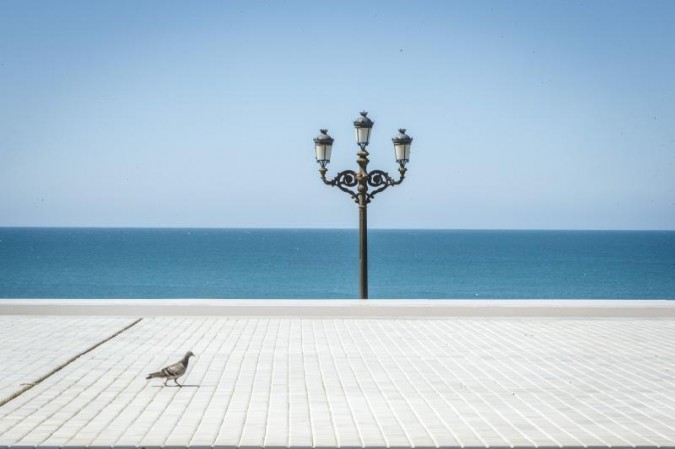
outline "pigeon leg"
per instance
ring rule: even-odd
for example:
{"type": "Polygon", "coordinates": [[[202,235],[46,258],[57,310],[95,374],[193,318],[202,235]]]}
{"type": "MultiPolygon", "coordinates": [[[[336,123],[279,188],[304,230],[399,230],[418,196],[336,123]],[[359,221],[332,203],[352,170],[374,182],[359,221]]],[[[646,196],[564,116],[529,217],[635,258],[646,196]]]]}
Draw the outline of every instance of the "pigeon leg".
{"type": "Polygon", "coordinates": [[[166,386],[169,379],[167,379],[169,378],[165,379],[164,386],[166,386]]]}
{"type": "Polygon", "coordinates": [[[183,385],[179,384],[177,380],[178,379],[174,379],[174,381],[178,386],[182,388],[183,385]]]}

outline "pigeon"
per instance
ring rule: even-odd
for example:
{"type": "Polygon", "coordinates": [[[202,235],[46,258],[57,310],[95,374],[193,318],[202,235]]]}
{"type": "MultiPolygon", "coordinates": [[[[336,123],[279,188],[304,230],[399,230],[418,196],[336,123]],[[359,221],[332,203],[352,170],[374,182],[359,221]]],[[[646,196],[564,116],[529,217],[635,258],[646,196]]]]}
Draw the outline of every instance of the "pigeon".
{"type": "Polygon", "coordinates": [[[164,368],[159,371],[149,374],[145,379],[158,378],[165,378],[164,386],[166,386],[169,380],[173,380],[180,387],[184,386],[177,382],[177,379],[185,374],[188,364],[189,358],[195,355],[189,350],[185,355],[180,361],[168,366],[164,368]]]}

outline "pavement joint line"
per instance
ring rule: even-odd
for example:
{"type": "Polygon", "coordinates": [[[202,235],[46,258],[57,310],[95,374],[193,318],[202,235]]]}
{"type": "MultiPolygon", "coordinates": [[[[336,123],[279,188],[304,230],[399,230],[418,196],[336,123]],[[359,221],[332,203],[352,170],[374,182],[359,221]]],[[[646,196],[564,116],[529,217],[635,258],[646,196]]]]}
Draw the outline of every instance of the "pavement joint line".
{"type": "MultiPolygon", "coordinates": [[[[498,335],[495,335],[491,329],[484,329],[485,333],[493,334],[494,338],[493,341],[505,350],[507,349],[504,345],[503,341],[498,339],[498,335]]],[[[588,433],[608,447],[611,445],[607,443],[600,437],[587,431],[588,433]]],[[[556,398],[559,402],[566,403],[564,399],[554,394],[549,392],[548,394],[556,398]]],[[[589,415],[579,411],[585,418],[590,419],[589,415]]],[[[550,384],[550,381],[545,379],[541,379],[541,376],[537,375],[541,380],[546,382],[550,384]]],[[[506,366],[502,361],[502,366],[506,366]]],[[[507,367],[512,371],[512,367],[507,367]]],[[[578,398],[576,402],[579,402],[578,398]]],[[[586,429],[581,428],[584,430],[586,429]]],[[[550,385],[553,386],[553,384],[550,385]]]]}
{"type": "MultiPolygon", "coordinates": [[[[252,377],[249,382],[250,386],[244,393],[248,400],[248,405],[242,424],[240,433],[236,439],[237,441],[236,447],[244,447],[248,445],[241,443],[247,435],[247,423],[250,427],[251,416],[248,411],[255,390],[256,382],[259,378],[261,361],[264,344],[270,329],[270,321],[268,318],[264,325],[264,331],[259,333],[258,335],[262,334],[259,339],[260,341],[256,356],[250,358],[251,360],[255,360],[255,368],[252,377]]],[[[256,332],[259,327],[259,322],[256,325],[256,332]]]]}
{"type": "MultiPolygon", "coordinates": [[[[381,335],[378,333],[374,333],[372,337],[374,341],[376,339],[379,345],[386,350],[387,355],[396,366],[398,370],[402,375],[407,383],[411,386],[420,397],[422,396],[419,392],[419,388],[410,381],[410,378],[398,360],[392,355],[390,346],[381,339],[381,335]]],[[[420,423],[436,448],[440,447],[439,443],[430,430],[429,427],[420,416],[411,403],[409,399],[403,396],[407,406],[420,423]]],[[[361,328],[359,332],[372,350],[372,347],[367,336],[361,328]]],[[[434,413],[438,417],[435,409],[429,405],[429,400],[423,399],[426,404],[434,413]]],[[[373,350],[375,356],[382,366],[383,365],[377,350],[373,350]]],[[[390,374],[387,371],[387,374],[393,385],[396,383],[390,374]]],[[[453,432],[450,432],[457,441],[457,439],[453,432]]],[[[397,345],[397,343],[392,342],[392,345],[397,345]]],[[[379,321],[377,326],[381,328],[379,321]]],[[[444,426],[448,429],[444,422],[444,426]]]]}
{"type": "MultiPolygon", "coordinates": [[[[632,418],[623,411],[623,407],[616,406],[609,404],[605,404],[610,408],[614,410],[619,414],[631,419],[634,423],[649,430],[654,433],[659,433],[637,420],[632,418]]],[[[635,431],[632,427],[627,427],[625,424],[617,422],[615,418],[604,413],[599,412],[596,407],[592,407],[596,412],[622,427],[627,431],[640,438],[640,434],[635,431]]],[[[575,363],[571,363],[566,366],[572,368],[576,373],[581,373],[582,371],[575,363]]],[[[574,389],[582,393],[581,387],[577,384],[573,384],[574,389]]],[[[551,362],[542,360],[542,363],[549,365],[553,369],[555,369],[551,362]]],[[[596,387],[588,385],[596,392],[602,392],[596,387]]],[[[657,445],[647,437],[643,437],[656,447],[657,445]]],[[[526,344],[534,350],[532,342],[526,344]]],[[[616,399],[625,404],[625,401],[617,397],[616,399]]],[[[564,343],[561,343],[561,346],[568,346],[564,343]]],[[[570,351],[566,349],[566,353],[570,351]]],[[[558,375],[555,376],[560,379],[558,375]]]]}
{"type": "MultiPolygon", "coordinates": [[[[606,388],[614,391],[618,394],[617,399],[623,403],[630,398],[621,399],[626,396],[626,395],[617,388],[615,383],[611,384],[611,378],[607,381],[607,374],[601,372],[596,374],[598,378],[606,388]]],[[[667,421],[672,416],[667,415],[651,405],[648,401],[644,401],[644,406],[653,410],[664,417],[667,421]]],[[[566,352],[570,353],[569,343],[561,342],[559,347],[565,348],[566,352]]],[[[581,369],[577,366],[571,364],[567,366],[572,366],[576,372],[581,372],[581,369]]],[[[673,426],[663,423],[663,418],[658,420],[671,430],[673,426]]],[[[601,345],[607,347],[601,342],[594,342],[595,345],[601,345]]],[[[647,428],[644,424],[636,420],[637,424],[647,428]]],[[[591,387],[598,392],[603,391],[596,387],[591,387]]],[[[646,415],[642,411],[636,410],[639,414],[646,415]]],[[[648,429],[658,434],[659,432],[652,429],[648,429]]],[[[627,379],[626,382],[635,383],[631,380],[627,379]]],[[[621,408],[619,413],[625,414],[621,408]]],[[[672,407],[669,407],[672,411],[672,407]]]]}
{"type": "Polygon", "coordinates": [[[280,322],[277,327],[277,331],[275,337],[273,353],[271,370],[269,378],[269,382],[267,386],[267,390],[270,396],[267,403],[267,407],[265,421],[265,429],[263,433],[262,440],[262,447],[265,447],[266,445],[270,422],[270,413],[272,401],[271,395],[273,390],[273,384],[275,377],[275,366],[274,362],[277,352],[278,343],[280,334],[282,329],[282,325],[280,322]]]}
{"type": "MultiPolygon", "coordinates": [[[[383,391],[382,386],[369,363],[364,363],[364,365],[369,377],[377,389],[379,395],[389,403],[392,401],[391,395],[393,394],[383,391]]],[[[399,415],[399,411],[392,405],[389,405],[389,410],[394,418],[400,429],[401,434],[408,442],[411,447],[415,447],[413,441],[406,429],[399,415]]],[[[356,348],[359,355],[365,360],[368,360],[364,356],[364,352],[354,335],[349,326],[345,326],[346,331],[351,341],[356,348]]],[[[375,360],[381,365],[378,354],[375,354],[375,360]]],[[[386,371],[385,372],[388,378],[389,382],[393,383],[393,382],[386,371]]],[[[366,342],[369,346],[370,349],[370,345],[366,342]]]]}
{"type": "Polygon", "coordinates": [[[304,348],[305,339],[304,334],[304,321],[300,321],[298,335],[299,335],[300,359],[302,363],[302,373],[304,385],[303,394],[303,398],[306,402],[306,406],[308,421],[309,436],[311,441],[312,447],[316,447],[316,434],[313,421],[312,422],[311,404],[310,393],[307,386],[308,382],[307,377],[308,377],[306,360],[304,348]]]}
{"type": "MultiPolygon", "coordinates": [[[[428,398],[423,397],[423,400],[439,421],[448,432],[457,442],[460,447],[463,447],[461,440],[452,429],[452,426],[448,425],[442,414],[438,412],[437,408],[430,402],[428,398]]],[[[422,379],[429,388],[433,390],[439,396],[438,390],[434,387],[422,373],[417,366],[412,365],[420,379],[422,379]]],[[[419,393],[419,388],[413,384],[409,375],[406,374],[399,362],[395,362],[400,371],[402,372],[405,377],[407,382],[419,393]]],[[[394,357],[389,346],[382,339],[380,333],[375,333],[375,337],[386,348],[388,356],[394,358],[394,357]]],[[[398,342],[394,341],[390,344],[395,345],[397,351],[401,351],[401,347],[398,342]]],[[[378,322],[377,325],[381,332],[385,332],[381,322],[378,322]]],[[[432,440],[436,445],[436,447],[441,447],[436,441],[432,436],[432,440]]]]}
{"type": "MultiPolygon", "coordinates": [[[[227,353],[223,369],[221,371],[217,381],[214,393],[209,398],[207,409],[212,404],[217,393],[219,387],[225,374],[225,370],[231,358],[234,351],[244,332],[246,325],[245,323],[237,328],[238,322],[234,321],[231,328],[229,328],[227,337],[220,346],[221,351],[231,336],[234,335],[235,330],[238,332],[230,350],[227,353]]],[[[188,446],[192,447],[201,446],[193,444],[195,436],[197,435],[205,420],[202,420],[195,429],[190,439],[188,446]]]]}
{"type": "MultiPolygon", "coordinates": [[[[490,375],[482,371],[480,367],[474,365],[472,361],[467,361],[467,364],[470,363],[474,369],[469,369],[463,365],[458,366],[465,374],[469,376],[477,383],[483,387],[485,387],[485,381],[475,374],[480,373],[488,376],[490,375]]],[[[538,445],[519,428],[511,423],[507,417],[502,413],[495,409],[496,414],[505,422],[509,424],[514,431],[529,442],[534,448],[538,445]]],[[[501,397],[500,401],[510,408],[510,411],[523,417],[529,424],[533,424],[531,420],[524,416],[519,411],[508,404],[501,397]]],[[[439,347],[438,343],[425,334],[425,339],[432,345],[439,347]]],[[[543,434],[553,442],[558,443],[549,435],[538,428],[539,432],[543,434]]],[[[467,346],[464,341],[461,340],[457,342],[466,348],[467,346]]],[[[474,347],[473,342],[466,342],[473,347],[474,352],[478,349],[474,347]]],[[[492,404],[483,400],[487,407],[492,404]]],[[[444,362],[439,360],[442,365],[446,364],[444,362]]],[[[538,427],[535,424],[534,427],[538,427]]]]}
{"type": "Polygon", "coordinates": [[[322,366],[321,359],[319,355],[319,349],[317,343],[317,334],[315,331],[316,327],[315,323],[312,323],[312,331],[314,347],[314,351],[317,353],[316,362],[318,370],[319,370],[321,390],[327,401],[327,410],[333,429],[333,436],[337,446],[341,446],[341,438],[339,434],[335,419],[334,412],[331,406],[330,396],[334,396],[329,391],[329,390],[326,386],[326,373],[322,366]]]}
{"type": "MultiPolygon", "coordinates": [[[[526,402],[518,395],[518,398],[521,403],[525,405],[533,411],[536,411],[543,418],[559,430],[566,434],[573,439],[577,440],[577,444],[580,446],[584,446],[583,442],[576,436],[563,427],[558,425],[549,415],[551,412],[555,411],[554,407],[549,413],[544,413],[540,410],[538,410],[526,402]]],[[[502,369],[510,371],[516,376],[519,374],[514,370],[512,366],[500,360],[497,360],[502,369]]],[[[479,324],[479,326],[484,334],[492,333],[492,331],[479,324]]],[[[549,392],[548,395],[553,397],[557,402],[564,402],[559,397],[554,394],[549,392]]],[[[581,426],[580,429],[595,438],[596,436],[581,426]]],[[[498,340],[499,335],[492,335],[495,336],[493,340],[495,344],[500,344],[498,340]]],[[[525,379],[523,380],[533,386],[536,384],[530,379],[525,379]]],[[[574,426],[574,421],[570,420],[570,418],[563,415],[559,415],[566,419],[574,426]]],[[[551,437],[551,440],[555,441],[560,446],[562,446],[555,438],[551,437]]],[[[611,446],[600,439],[600,441],[607,446],[611,446]]],[[[479,351],[484,354],[486,350],[482,349],[479,351]]],[[[550,408],[552,406],[546,405],[550,408]]]]}
{"type": "MultiPolygon", "coordinates": [[[[244,354],[239,364],[236,377],[231,389],[230,390],[230,395],[226,406],[225,406],[222,418],[218,427],[218,431],[214,440],[213,445],[215,447],[221,439],[221,435],[224,424],[227,418],[227,414],[235,398],[236,390],[244,362],[245,356],[252,344],[255,334],[256,325],[253,324],[254,329],[244,351],[244,354]]],[[[246,333],[251,321],[252,320],[246,319],[244,327],[240,336],[246,333]]],[[[232,352],[236,351],[236,346],[232,348],[232,352]]]]}
{"type": "MultiPolygon", "coordinates": [[[[365,447],[365,445],[362,431],[354,414],[353,400],[351,401],[345,391],[345,386],[342,374],[341,373],[335,360],[335,357],[330,357],[331,365],[336,375],[336,380],[340,387],[340,392],[349,411],[349,415],[356,431],[360,445],[360,447],[365,447]]],[[[326,322],[322,320],[321,324],[322,334],[330,353],[335,354],[334,345],[332,345],[326,329],[326,322]]],[[[337,429],[336,434],[337,436],[337,429]]]]}
{"type": "MultiPolygon", "coordinates": [[[[180,420],[188,411],[198,395],[196,392],[189,400],[186,405],[178,420],[180,420]]],[[[207,368],[202,376],[198,384],[200,386],[203,384],[208,375],[208,373],[215,362],[215,358],[212,358],[207,368]]],[[[172,446],[169,443],[176,432],[177,426],[175,426],[167,435],[162,446],[167,447],[172,446]]],[[[227,321],[223,324],[218,322],[219,321],[214,319],[209,331],[217,327],[219,333],[226,327],[227,321]]],[[[213,340],[205,345],[205,347],[199,351],[207,354],[213,342],[213,340]]],[[[193,428],[190,437],[184,438],[188,440],[188,445],[199,425],[198,421],[193,428]]],[[[220,353],[227,339],[223,339],[223,340],[218,347],[216,353],[220,353]]],[[[228,337],[231,333],[231,328],[230,327],[227,332],[228,337]]],[[[187,381],[187,374],[185,378],[187,381]]],[[[207,333],[203,334],[207,336],[207,333]]]]}
{"type": "MultiPolygon", "coordinates": [[[[378,419],[378,414],[372,400],[367,396],[365,392],[367,389],[363,381],[354,367],[354,363],[347,356],[347,364],[350,368],[351,373],[358,388],[368,407],[372,420],[375,424],[387,449],[392,447],[390,440],[387,436],[387,432],[385,432],[381,419],[378,419]]],[[[339,328],[334,322],[333,325],[340,347],[343,353],[349,353],[345,348],[345,341],[341,337],[347,335],[345,319],[339,321],[340,325],[339,328]]]]}
{"type": "Polygon", "coordinates": [[[23,384],[23,388],[20,389],[6,398],[0,400],[0,407],[4,406],[4,405],[28,391],[64,368],[82,356],[90,352],[124,332],[140,322],[144,318],[138,318],[133,322],[110,336],[96,343],[92,346],[74,356],[65,362],[61,364],[43,376],[32,382],[23,384]]]}
{"type": "MultiPolygon", "coordinates": [[[[490,447],[488,443],[484,440],[479,431],[477,431],[459,411],[451,403],[446,400],[447,404],[459,418],[472,432],[476,436],[478,440],[482,442],[485,447],[490,447]]],[[[481,419],[491,430],[497,434],[499,434],[489,422],[483,416],[479,411],[468,402],[462,393],[458,392],[457,395],[472,411],[475,415],[481,419]]],[[[444,376],[433,366],[427,361],[422,362],[429,368],[430,368],[446,387],[451,388],[450,384],[444,376]]],[[[410,342],[406,340],[406,344],[411,350],[416,350],[410,343],[410,342]]],[[[410,335],[407,330],[403,329],[401,333],[405,332],[406,334],[410,335]]],[[[461,383],[461,380],[455,376],[455,380],[461,383]]],[[[429,352],[428,348],[425,349],[429,352]]]]}
{"type": "MultiPolygon", "coordinates": [[[[627,430],[629,432],[635,433],[631,429],[627,428],[622,424],[617,422],[614,418],[603,413],[594,406],[592,402],[583,401],[575,397],[576,403],[586,407],[593,412],[592,416],[583,412],[577,408],[578,412],[583,414],[586,419],[593,421],[593,416],[603,416],[607,420],[611,421],[627,430]]],[[[616,437],[625,441],[626,447],[632,447],[630,441],[620,434],[617,433],[613,430],[602,424],[598,423],[598,425],[614,435],[616,437]]],[[[560,391],[559,387],[549,379],[542,379],[542,380],[550,385],[558,391],[560,391]]],[[[556,369],[550,363],[540,356],[536,356],[541,363],[551,366],[551,368],[556,369]]],[[[554,370],[549,373],[553,373],[557,380],[563,382],[563,380],[554,370]]],[[[602,439],[599,435],[594,435],[596,439],[602,441],[602,439]]],[[[533,351],[532,343],[526,343],[533,351]]],[[[578,386],[574,384],[574,390],[579,390],[578,386]]],[[[499,344],[503,346],[503,342],[499,344]]],[[[538,377],[542,378],[539,374],[538,377]]],[[[494,331],[488,331],[492,333],[494,331]]]]}

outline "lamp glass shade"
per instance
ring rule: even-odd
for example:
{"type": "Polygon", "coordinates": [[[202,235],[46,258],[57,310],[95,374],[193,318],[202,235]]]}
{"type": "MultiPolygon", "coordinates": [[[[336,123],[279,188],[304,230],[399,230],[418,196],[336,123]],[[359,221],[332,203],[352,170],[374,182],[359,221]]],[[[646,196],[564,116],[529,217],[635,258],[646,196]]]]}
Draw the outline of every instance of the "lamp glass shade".
{"type": "Polygon", "coordinates": [[[400,163],[407,163],[409,160],[410,150],[411,144],[402,144],[394,144],[395,149],[395,153],[396,161],[400,163]]]}
{"type": "Polygon", "coordinates": [[[317,143],[315,146],[316,155],[316,159],[323,167],[330,162],[332,149],[332,144],[317,143]]]}
{"type": "Polygon", "coordinates": [[[362,145],[368,145],[371,131],[371,128],[360,127],[358,127],[354,130],[356,130],[356,138],[357,144],[362,145]]]}

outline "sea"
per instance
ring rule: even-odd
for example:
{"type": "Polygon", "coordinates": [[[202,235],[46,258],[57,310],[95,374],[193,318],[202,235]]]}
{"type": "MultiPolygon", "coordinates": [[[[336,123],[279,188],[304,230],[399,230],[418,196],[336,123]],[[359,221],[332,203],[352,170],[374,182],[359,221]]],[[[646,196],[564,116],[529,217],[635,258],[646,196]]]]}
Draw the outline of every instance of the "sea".
{"type": "MultiPolygon", "coordinates": [[[[206,229],[0,228],[0,298],[212,298],[245,299],[352,299],[358,297],[358,231],[354,229],[206,229]]],[[[675,231],[563,231],[469,230],[376,230],[369,230],[369,294],[372,299],[493,299],[497,298],[546,299],[675,299],[675,231]]]]}

